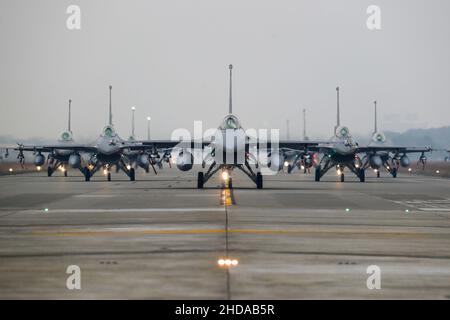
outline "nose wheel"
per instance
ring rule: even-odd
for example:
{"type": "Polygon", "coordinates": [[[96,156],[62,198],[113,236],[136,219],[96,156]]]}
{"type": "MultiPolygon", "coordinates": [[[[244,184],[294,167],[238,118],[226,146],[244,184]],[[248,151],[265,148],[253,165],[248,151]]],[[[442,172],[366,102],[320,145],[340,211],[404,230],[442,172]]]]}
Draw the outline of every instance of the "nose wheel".
{"type": "Polygon", "coordinates": [[[204,174],[203,172],[199,172],[198,175],[197,184],[197,188],[199,189],[203,189],[204,183],[204,174]]]}
{"type": "Polygon", "coordinates": [[[321,169],[319,165],[317,168],[316,166],[315,173],[315,181],[318,182],[320,181],[321,175],[321,169]]]}
{"type": "Polygon", "coordinates": [[[83,172],[85,179],[86,182],[89,182],[91,177],[91,173],[88,167],[84,167],[83,172]]]}
{"type": "Polygon", "coordinates": [[[229,178],[228,183],[228,188],[231,189],[233,188],[232,179],[233,178],[229,178]]]}
{"type": "Polygon", "coordinates": [[[48,177],[51,177],[53,173],[53,168],[50,166],[48,166],[47,171],[48,177]]]}
{"type": "Polygon", "coordinates": [[[365,169],[360,169],[359,172],[359,176],[360,182],[365,182],[365,169]]]}
{"type": "Polygon", "coordinates": [[[395,166],[392,170],[392,174],[393,178],[396,178],[397,176],[397,172],[398,170],[395,166]]]}
{"type": "Polygon", "coordinates": [[[256,183],[257,189],[262,189],[263,187],[263,177],[259,171],[256,176],[256,183]]]}

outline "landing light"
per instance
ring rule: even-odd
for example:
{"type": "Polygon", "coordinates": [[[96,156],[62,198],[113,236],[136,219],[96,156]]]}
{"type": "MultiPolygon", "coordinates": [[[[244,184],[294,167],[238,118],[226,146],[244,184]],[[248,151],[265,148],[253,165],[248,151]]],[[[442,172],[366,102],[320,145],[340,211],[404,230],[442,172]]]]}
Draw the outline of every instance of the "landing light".
{"type": "Polygon", "coordinates": [[[301,165],[301,170],[304,170],[305,168],[305,166],[301,165]]]}
{"type": "Polygon", "coordinates": [[[359,164],[358,163],[354,165],[356,166],[354,167],[359,168],[359,164]]]}
{"type": "Polygon", "coordinates": [[[223,180],[227,181],[229,179],[229,175],[227,171],[223,171],[222,176],[223,180]]]}
{"type": "Polygon", "coordinates": [[[43,208],[45,209],[42,211],[47,212],[50,210],[48,208],[43,208]]]}
{"type": "Polygon", "coordinates": [[[436,173],[439,174],[441,172],[438,170],[436,170],[436,173]]]}
{"type": "Polygon", "coordinates": [[[36,168],[38,172],[39,171],[41,170],[41,166],[37,166],[36,168]]]}
{"type": "Polygon", "coordinates": [[[377,173],[378,171],[378,169],[374,169],[374,172],[377,173]]]}
{"type": "Polygon", "coordinates": [[[65,170],[66,169],[62,166],[59,168],[61,172],[64,172],[65,170]]]}
{"type": "Polygon", "coordinates": [[[127,165],[126,167],[128,171],[129,170],[131,169],[131,165],[127,165]]]}
{"type": "Polygon", "coordinates": [[[236,259],[231,259],[228,258],[224,259],[219,259],[217,262],[220,267],[226,267],[237,266],[239,263],[240,262],[236,259]]]}
{"type": "Polygon", "coordinates": [[[103,171],[104,176],[105,174],[106,176],[108,172],[105,168],[103,171]]]}
{"type": "Polygon", "coordinates": [[[408,168],[408,172],[411,172],[413,170],[410,168],[408,168]]]}
{"type": "Polygon", "coordinates": [[[342,172],[339,168],[337,171],[337,175],[341,175],[342,172]]]}
{"type": "Polygon", "coordinates": [[[9,172],[13,172],[13,169],[11,168],[9,168],[9,172]]]}
{"type": "Polygon", "coordinates": [[[345,210],[346,212],[350,212],[352,210],[350,208],[346,208],[345,210]]]}
{"type": "Polygon", "coordinates": [[[385,167],[389,170],[390,170],[390,166],[385,167]]]}
{"type": "Polygon", "coordinates": [[[411,211],[409,209],[405,209],[405,213],[409,213],[411,211]]]}
{"type": "Polygon", "coordinates": [[[285,168],[286,167],[289,165],[288,161],[285,161],[284,164],[285,168]]]}

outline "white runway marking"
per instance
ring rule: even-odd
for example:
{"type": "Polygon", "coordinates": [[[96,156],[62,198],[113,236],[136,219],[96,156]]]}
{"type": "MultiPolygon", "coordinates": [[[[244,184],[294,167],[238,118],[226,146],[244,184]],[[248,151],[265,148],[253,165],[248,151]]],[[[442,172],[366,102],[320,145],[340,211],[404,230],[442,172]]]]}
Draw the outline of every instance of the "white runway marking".
{"type": "Polygon", "coordinates": [[[109,198],[116,197],[113,195],[105,195],[97,194],[99,195],[93,194],[81,194],[79,195],[75,195],[72,197],[79,198],[109,198]]]}
{"type": "Polygon", "coordinates": [[[415,199],[413,200],[393,201],[396,203],[401,204],[399,205],[404,205],[415,208],[415,209],[423,211],[450,211],[450,199],[427,200],[417,200],[415,199]]]}
{"type": "Polygon", "coordinates": [[[53,209],[49,208],[47,212],[43,210],[20,210],[16,212],[20,213],[44,214],[59,213],[150,213],[181,212],[221,212],[224,210],[223,207],[204,207],[202,208],[131,208],[109,209],[53,209]]]}

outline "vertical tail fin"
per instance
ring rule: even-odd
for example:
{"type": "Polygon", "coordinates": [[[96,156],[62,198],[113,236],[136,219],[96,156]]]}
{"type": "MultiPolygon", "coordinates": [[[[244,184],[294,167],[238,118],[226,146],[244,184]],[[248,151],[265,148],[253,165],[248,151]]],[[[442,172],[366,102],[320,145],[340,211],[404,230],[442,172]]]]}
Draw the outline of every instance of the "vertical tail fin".
{"type": "Polygon", "coordinates": [[[112,126],[112,106],[111,95],[112,87],[110,84],[109,89],[109,125],[112,126]]]}
{"type": "Polygon", "coordinates": [[[339,98],[339,89],[340,91],[339,87],[336,87],[337,99],[337,120],[335,128],[335,133],[336,131],[336,130],[340,125],[340,108],[339,101],[340,103],[339,98]]]}
{"type": "Polygon", "coordinates": [[[69,110],[68,115],[68,130],[71,134],[72,133],[71,128],[71,104],[72,100],[70,98],[69,100],[69,108],[68,112],[69,110]]]}
{"type": "Polygon", "coordinates": [[[136,108],[134,106],[131,108],[132,112],[132,128],[131,137],[134,138],[135,136],[135,112],[136,108]]]}
{"type": "Polygon", "coordinates": [[[286,134],[286,139],[289,140],[290,140],[290,125],[289,127],[290,123],[288,118],[286,121],[286,131],[287,129],[286,134]]]}
{"type": "Polygon", "coordinates": [[[233,67],[231,63],[229,66],[230,73],[229,84],[229,114],[232,114],[232,69],[233,67]]]}

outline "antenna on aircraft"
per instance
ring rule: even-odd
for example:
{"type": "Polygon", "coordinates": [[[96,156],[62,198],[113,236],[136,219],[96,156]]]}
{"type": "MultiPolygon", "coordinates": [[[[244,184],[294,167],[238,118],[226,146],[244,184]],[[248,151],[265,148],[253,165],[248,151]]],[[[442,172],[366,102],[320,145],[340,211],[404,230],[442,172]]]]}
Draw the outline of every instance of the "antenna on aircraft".
{"type": "Polygon", "coordinates": [[[232,114],[232,69],[233,67],[231,63],[229,66],[230,77],[229,92],[229,114],[232,114]]]}
{"type": "Polygon", "coordinates": [[[303,109],[303,140],[308,140],[308,138],[306,132],[306,109],[303,109]]]}
{"type": "Polygon", "coordinates": [[[377,133],[378,132],[377,125],[377,102],[375,99],[374,104],[374,133],[377,133]]]}
{"type": "Polygon", "coordinates": [[[132,113],[132,127],[131,138],[133,138],[134,140],[135,134],[135,110],[136,110],[135,106],[133,106],[131,107],[132,113]]]}
{"type": "Polygon", "coordinates": [[[68,121],[68,130],[71,134],[72,133],[71,128],[71,104],[72,100],[70,99],[69,99],[69,106],[68,121]]]}
{"type": "Polygon", "coordinates": [[[337,99],[337,121],[335,129],[335,133],[338,127],[340,127],[340,114],[339,97],[339,87],[336,87],[337,99]]]}
{"type": "Polygon", "coordinates": [[[286,136],[287,140],[290,140],[290,132],[289,123],[289,119],[287,119],[286,122],[286,129],[287,127],[286,136]]]}
{"type": "Polygon", "coordinates": [[[109,89],[109,125],[112,126],[112,106],[111,95],[112,87],[110,84],[109,89]]]}

